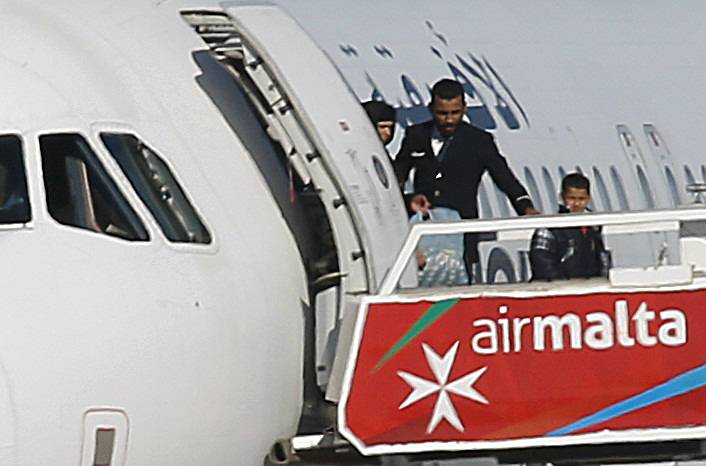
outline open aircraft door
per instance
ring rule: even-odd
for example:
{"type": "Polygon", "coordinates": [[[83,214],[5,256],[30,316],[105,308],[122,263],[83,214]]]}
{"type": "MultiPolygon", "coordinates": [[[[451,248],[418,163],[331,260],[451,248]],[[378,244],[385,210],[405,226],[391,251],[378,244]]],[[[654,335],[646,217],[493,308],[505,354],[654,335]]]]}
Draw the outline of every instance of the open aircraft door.
{"type": "Polygon", "coordinates": [[[359,102],[331,61],[293,18],[279,7],[270,5],[229,2],[221,4],[225,14],[201,11],[182,12],[184,17],[211,48],[215,56],[230,66],[267,122],[269,134],[282,145],[292,166],[306,184],[311,181],[324,205],[335,237],[341,275],[341,290],[345,293],[375,292],[407,234],[407,220],[402,198],[388,157],[359,102]]]}

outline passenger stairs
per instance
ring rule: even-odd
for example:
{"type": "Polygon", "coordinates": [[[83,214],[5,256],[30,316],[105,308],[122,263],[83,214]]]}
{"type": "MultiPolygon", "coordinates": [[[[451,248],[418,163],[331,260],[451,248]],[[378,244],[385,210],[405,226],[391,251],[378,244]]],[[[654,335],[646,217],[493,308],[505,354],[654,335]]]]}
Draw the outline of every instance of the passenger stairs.
{"type": "MultiPolygon", "coordinates": [[[[377,293],[361,297],[357,308],[341,324],[334,368],[326,396],[337,403],[337,426],[331,432],[299,436],[277,446],[288,458],[366,461],[403,457],[407,460],[466,458],[496,462],[550,462],[594,463],[668,460],[703,457],[706,434],[706,227],[706,211],[701,204],[674,210],[529,217],[414,225],[377,293]],[[612,267],[608,277],[499,285],[422,289],[401,287],[399,283],[423,236],[496,232],[498,240],[529,237],[536,228],[600,226],[608,247],[644,234],[661,240],[658,263],[612,267]]],[[[612,247],[616,262],[635,262],[612,247]]]]}

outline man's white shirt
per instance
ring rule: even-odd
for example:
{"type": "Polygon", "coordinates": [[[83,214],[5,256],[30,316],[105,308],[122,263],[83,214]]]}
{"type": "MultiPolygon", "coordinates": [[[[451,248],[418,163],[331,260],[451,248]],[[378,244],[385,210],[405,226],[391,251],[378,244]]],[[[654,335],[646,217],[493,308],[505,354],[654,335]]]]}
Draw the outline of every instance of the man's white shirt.
{"type": "Polygon", "coordinates": [[[434,127],[431,137],[431,145],[434,155],[438,157],[439,154],[443,146],[444,146],[445,140],[436,127],[434,127]]]}

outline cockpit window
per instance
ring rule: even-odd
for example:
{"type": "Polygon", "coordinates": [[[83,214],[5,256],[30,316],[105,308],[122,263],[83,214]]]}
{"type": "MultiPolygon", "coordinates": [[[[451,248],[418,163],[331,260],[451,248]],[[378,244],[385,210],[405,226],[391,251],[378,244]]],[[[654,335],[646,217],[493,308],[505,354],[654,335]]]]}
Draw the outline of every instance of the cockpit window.
{"type": "Polygon", "coordinates": [[[131,241],[145,241],[149,239],[149,235],[136,214],[98,160],[95,154],[83,137],[77,134],[53,134],[39,136],[44,181],[49,214],[59,223],[108,235],[131,241]]]}
{"type": "Polygon", "coordinates": [[[22,144],[19,137],[12,135],[1,135],[0,140],[0,224],[26,223],[32,218],[28,198],[26,179],[23,157],[22,144]]]}
{"type": "Polygon", "coordinates": [[[116,160],[137,193],[155,218],[165,235],[170,241],[207,244],[211,242],[211,236],[168,166],[156,153],[135,136],[129,134],[113,133],[102,133],[101,138],[109,151],[116,160]]]}

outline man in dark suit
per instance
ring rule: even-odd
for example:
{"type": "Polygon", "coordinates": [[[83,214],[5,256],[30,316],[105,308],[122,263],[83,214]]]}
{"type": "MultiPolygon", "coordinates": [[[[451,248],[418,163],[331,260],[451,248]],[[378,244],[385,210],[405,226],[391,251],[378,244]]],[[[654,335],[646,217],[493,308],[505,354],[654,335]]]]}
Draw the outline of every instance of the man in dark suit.
{"type": "MultiPolygon", "coordinates": [[[[457,210],[463,219],[478,218],[477,194],[482,175],[487,171],[497,186],[505,193],[518,214],[523,215],[539,213],[534,207],[525,189],[510,169],[505,158],[500,154],[492,135],[467,123],[462,120],[466,107],[463,88],[456,80],[442,79],[433,86],[430,107],[433,119],[407,128],[401,148],[394,162],[395,171],[400,183],[404,184],[414,167],[414,194],[406,197],[411,212],[427,212],[431,206],[447,207],[457,210]]],[[[478,262],[477,237],[468,233],[465,237],[465,262],[470,276],[473,263],[478,262]]]]}

